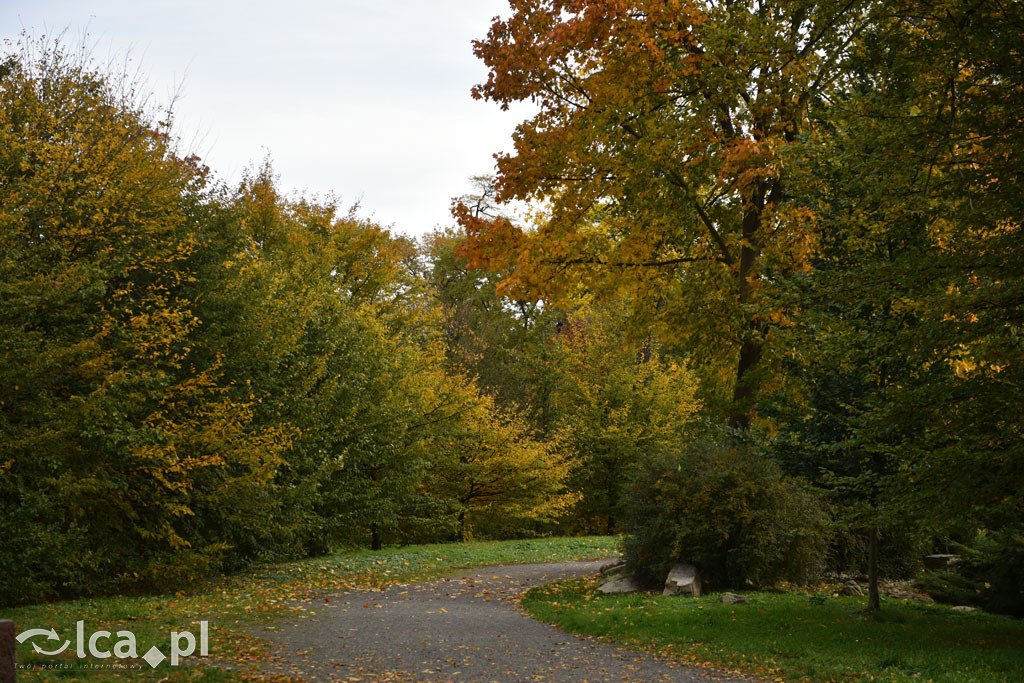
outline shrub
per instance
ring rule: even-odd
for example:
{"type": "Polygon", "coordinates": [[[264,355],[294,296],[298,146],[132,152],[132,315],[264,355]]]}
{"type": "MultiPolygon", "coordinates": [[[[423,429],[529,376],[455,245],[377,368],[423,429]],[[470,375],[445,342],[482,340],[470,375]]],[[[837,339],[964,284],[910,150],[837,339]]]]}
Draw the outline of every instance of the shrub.
{"type": "Polygon", "coordinates": [[[751,445],[734,442],[724,436],[717,438],[707,436],[695,439],[678,452],[656,454],[643,460],[628,492],[624,556],[639,578],[650,584],[661,583],[674,562],[694,563],[707,585],[714,588],[768,585],[784,580],[804,583],[819,574],[827,548],[828,515],[819,496],[802,481],[784,476],[777,465],[751,445]]]}
{"type": "Polygon", "coordinates": [[[1024,617],[1024,530],[1017,528],[995,532],[980,531],[971,546],[959,545],[955,547],[962,557],[951,571],[925,572],[917,582],[917,586],[938,601],[955,604],[975,605],[991,612],[1024,617]]]}

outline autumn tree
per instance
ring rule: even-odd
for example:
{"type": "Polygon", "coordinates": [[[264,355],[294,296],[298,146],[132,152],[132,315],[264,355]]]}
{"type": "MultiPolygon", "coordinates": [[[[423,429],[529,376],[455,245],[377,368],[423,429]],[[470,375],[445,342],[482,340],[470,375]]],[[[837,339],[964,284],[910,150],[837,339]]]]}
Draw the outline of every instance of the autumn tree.
{"type": "Polygon", "coordinates": [[[783,151],[809,129],[808,107],[838,84],[846,49],[865,23],[865,2],[694,2],[687,0],[653,0],[629,4],[608,0],[525,0],[512,3],[512,16],[494,22],[486,39],[475,42],[475,53],[491,68],[487,81],[473,89],[474,96],[507,107],[514,101],[532,101],[540,111],[515,130],[515,152],[498,157],[497,200],[543,201],[544,215],[527,231],[504,219],[478,216],[464,203],[454,209],[470,239],[464,251],[472,264],[506,273],[503,288],[555,298],[581,289],[631,295],[650,318],[658,320],[699,359],[732,364],[730,423],[748,426],[758,387],[758,372],[776,311],[771,293],[778,282],[805,268],[812,239],[803,226],[801,207],[790,204],[783,151]]]}
{"type": "MultiPolygon", "coordinates": [[[[445,317],[457,309],[486,318],[487,307],[460,309],[453,303],[463,285],[483,303],[492,292],[471,275],[451,288],[432,286],[415,244],[325,199],[283,196],[269,163],[246,172],[236,188],[216,182],[197,157],[178,154],[168,112],[147,108],[131,82],[106,73],[83,57],[46,42],[25,44],[0,58],[0,495],[0,523],[9,534],[0,551],[0,602],[24,601],[137,587],[174,588],[210,573],[235,569],[255,561],[305,556],[353,542],[383,543],[470,534],[473,528],[499,533],[537,533],[575,498],[566,486],[570,459],[556,444],[538,440],[527,417],[501,409],[458,367],[445,317]]],[[[502,299],[494,320],[529,337],[540,305],[517,310],[502,299]]],[[[456,280],[466,275],[453,260],[456,280]]],[[[509,349],[511,335],[495,347],[509,349]]]]}
{"type": "Polygon", "coordinates": [[[582,495],[570,520],[570,528],[610,534],[618,533],[624,516],[625,491],[637,471],[639,462],[648,454],[676,451],[687,439],[690,424],[700,406],[695,397],[695,377],[687,366],[664,358],[651,340],[638,343],[626,333],[627,308],[622,301],[602,304],[583,302],[567,316],[556,339],[557,351],[552,371],[557,379],[553,399],[567,450],[574,455],[575,465],[570,483],[582,495]]]}
{"type": "Polygon", "coordinates": [[[453,377],[446,380],[447,385],[454,383],[462,396],[458,418],[437,433],[432,442],[431,466],[426,482],[429,493],[444,504],[453,523],[454,537],[464,541],[481,531],[507,536],[552,529],[552,523],[565,515],[580,497],[568,482],[574,466],[573,454],[562,447],[561,439],[551,438],[543,441],[534,437],[526,420],[513,412],[503,412],[496,408],[492,400],[471,384],[453,377]]]}
{"type": "Polygon", "coordinates": [[[198,272],[195,257],[204,244],[198,225],[206,211],[205,172],[195,159],[178,157],[167,130],[128,82],[99,72],[85,59],[50,43],[25,41],[0,61],[0,463],[3,528],[11,532],[2,550],[4,599],[23,599],[165,579],[182,580],[220,567],[231,544],[209,531],[233,517],[258,514],[263,499],[254,493],[267,484],[289,440],[286,430],[254,424],[254,403],[224,379],[221,353],[198,353],[204,321],[196,312],[194,295],[198,272]]]}
{"type": "Polygon", "coordinates": [[[235,319],[230,366],[239,379],[257,376],[263,381],[252,387],[262,421],[287,423],[296,433],[274,480],[274,509],[267,523],[250,532],[255,542],[280,554],[295,556],[326,551],[340,543],[368,541],[376,549],[388,538],[394,539],[410,517],[427,517],[436,512],[420,494],[432,430],[446,425],[460,408],[439,383],[440,348],[435,339],[433,313],[423,300],[413,244],[350,212],[340,212],[335,201],[283,197],[269,163],[246,174],[239,188],[226,198],[225,219],[240,237],[226,263],[238,272],[216,295],[243,306],[235,319]]]}

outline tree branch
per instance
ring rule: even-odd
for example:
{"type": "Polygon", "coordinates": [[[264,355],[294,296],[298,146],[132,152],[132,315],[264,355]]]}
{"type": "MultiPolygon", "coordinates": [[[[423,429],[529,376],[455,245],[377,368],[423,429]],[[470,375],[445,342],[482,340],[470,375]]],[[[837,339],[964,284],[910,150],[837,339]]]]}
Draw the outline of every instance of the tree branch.
{"type": "Polygon", "coordinates": [[[572,265],[596,265],[625,268],[636,267],[658,267],[697,262],[715,262],[728,263],[722,257],[680,257],[671,259],[634,262],[611,262],[595,258],[580,258],[559,260],[555,259],[547,259],[542,262],[548,264],[565,266],[572,265]]]}

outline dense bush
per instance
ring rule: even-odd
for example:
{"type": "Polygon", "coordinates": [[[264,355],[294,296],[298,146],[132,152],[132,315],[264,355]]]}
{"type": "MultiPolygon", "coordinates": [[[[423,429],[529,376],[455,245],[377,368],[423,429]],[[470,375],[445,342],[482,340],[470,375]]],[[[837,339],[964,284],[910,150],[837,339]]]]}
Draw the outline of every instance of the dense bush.
{"type": "Polygon", "coordinates": [[[957,544],[955,548],[960,554],[960,560],[947,571],[925,572],[917,582],[918,587],[939,601],[959,605],[975,605],[992,612],[1024,617],[1024,530],[1018,528],[996,532],[980,531],[971,546],[957,544]]]}
{"type": "Polygon", "coordinates": [[[624,557],[642,580],[652,584],[663,581],[672,564],[683,561],[696,565],[708,586],[717,588],[772,584],[782,580],[798,582],[814,578],[821,569],[827,546],[828,515],[816,493],[799,480],[785,477],[776,464],[750,445],[731,442],[727,437],[707,435],[691,440],[682,451],[652,455],[642,461],[627,496],[628,534],[624,542],[624,557]]]}

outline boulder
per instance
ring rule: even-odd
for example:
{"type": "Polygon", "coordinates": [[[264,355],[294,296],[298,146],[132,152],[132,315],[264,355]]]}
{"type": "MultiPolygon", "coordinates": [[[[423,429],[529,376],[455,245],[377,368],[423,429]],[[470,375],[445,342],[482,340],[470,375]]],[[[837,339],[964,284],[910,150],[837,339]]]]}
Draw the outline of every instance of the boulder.
{"type": "Polygon", "coordinates": [[[727,592],[721,595],[720,600],[722,603],[729,604],[745,604],[749,602],[748,598],[746,596],[727,592]]]}
{"type": "Polygon", "coordinates": [[[598,569],[598,574],[603,575],[625,567],[625,560],[618,558],[605,563],[598,569]]]}
{"type": "Polygon", "coordinates": [[[923,562],[926,569],[933,570],[939,570],[947,568],[956,563],[960,560],[960,556],[955,554],[934,554],[923,557],[923,562]]]}
{"type": "Polygon", "coordinates": [[[694,597],[700,597],[701,593],[701,581],[696,567],[690,564],[677,564],[672,568],[667,577],[662,595],[669,596],[682,595],[686,595],[694,597]]]}
{"type": "Polygon", "coordinates": [[[605,594],[619,594],[632,593],[641,590],[639,582],[632,576],[624,572],[619,571],[610,574],[598,585],[598,591],[605,594]]]}
{"type": "Polygon", "coordinates": [[[850,580],[841,587],[839,591],[839,595],[850,596],[863,596],[864,594],[863,590],[856,581],[850,580]]]}
{"type": "Polygon", "coordinates": [[[971,606],[959,605],[961,606],[955,606],[951,607],[951,610],[961,612],[974,612],[978,611],[978,608],[971,606]]]}

